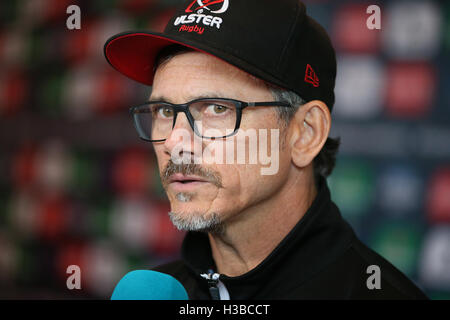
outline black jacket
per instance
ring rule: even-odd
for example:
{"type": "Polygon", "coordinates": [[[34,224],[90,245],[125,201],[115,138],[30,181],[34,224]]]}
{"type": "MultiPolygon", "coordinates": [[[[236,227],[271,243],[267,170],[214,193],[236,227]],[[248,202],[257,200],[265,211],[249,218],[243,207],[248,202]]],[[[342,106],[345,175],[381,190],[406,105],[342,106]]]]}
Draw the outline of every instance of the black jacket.
{"type": "Polygon", "coordinates": [[[188,293],[190,299],[223,299],[223,284],[231,300],[246,299],[427,299],[424,293],[419,289],[404,275],[390,263],[362,243],[355,235],[351,227],[341,216],[338,208],[331,200],[326,182],[323,178],[319,183],[317,196],[304,216],[268,257],[252,270],[238,277],[229,277],[221,274],[218,279],[206,279],[206,274],[212,275],[215,266],[207,234],[196,232],[188,232],[182,244],[181,260],[160,266],[153,270],[172,275],[183,284],[188,293]],[[367,269],[371,264],[380,267],[381,288],[368,289],[367,280],[374,272],[367,273],[367,269]],[[222,298],[218,293],[217,284],[222,288],[222,298]]]}

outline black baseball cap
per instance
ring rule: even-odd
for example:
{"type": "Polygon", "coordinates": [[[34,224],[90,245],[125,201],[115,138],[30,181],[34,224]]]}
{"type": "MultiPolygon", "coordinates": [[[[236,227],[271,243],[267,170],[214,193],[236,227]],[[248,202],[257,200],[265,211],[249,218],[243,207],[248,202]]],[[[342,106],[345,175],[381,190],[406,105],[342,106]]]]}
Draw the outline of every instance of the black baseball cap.
{"type": "Polygon", "coordinates": [[[120,33],[108,39],[104,46],[104,53],[107,60],[113,67],[126,76],[143,84],[152,85],[153,81],[155,60],[159,52],[167,46],[177,44],[212,55],[250,74],[298,94],[307,101],[318,99],[326,103],[331,111],[334,101],[334,90],[336,74],[336,61],[335,52],[326,31],[314,20],[306,14],[306,6],[298,0],[188,0],[178,8],[162,33],[143,31],[135,31],[120,33]]]}

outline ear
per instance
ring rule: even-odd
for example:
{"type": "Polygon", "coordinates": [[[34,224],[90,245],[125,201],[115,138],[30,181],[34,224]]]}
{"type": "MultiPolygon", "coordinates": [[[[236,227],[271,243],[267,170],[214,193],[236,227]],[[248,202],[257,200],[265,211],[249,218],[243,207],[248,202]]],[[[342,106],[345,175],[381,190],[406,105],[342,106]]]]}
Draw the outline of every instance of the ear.
{"type": "Polygon", "coordinates": [[[311,164],[324,145],[328,137],[331,126],[331,117],[330,112],[326,104],[318,100],[313,100],[300,107],[291,121],[291,138],[290,136],[291,153],[292,159],[296,166],[303,168],[311,164]]]}

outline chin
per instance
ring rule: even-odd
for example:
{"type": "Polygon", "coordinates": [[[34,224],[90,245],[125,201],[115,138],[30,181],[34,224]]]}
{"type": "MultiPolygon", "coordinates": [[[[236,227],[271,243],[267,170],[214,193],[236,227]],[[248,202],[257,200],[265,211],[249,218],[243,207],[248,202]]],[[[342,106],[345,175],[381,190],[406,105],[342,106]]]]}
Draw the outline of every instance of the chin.
{"type": "Polygon", "coordinates": [[[171,204],[171,211],[179,213],[182,215],[189,215],[202,213],[206,213],[210,208],[210,206],[206,204],[198,203],[195,201],[183,202],[176,200],[174,200],[171,204]]]}
{"type": "Polygon", "coordinates": [[[201,212],[194,212],[190,213],[184,212],[170,211],[169,215],[172,222],[177,229],[184,231],[192,231],[209,232],[218,234],[223,232],[224,226],[221,218],[219,214],[215,212],[205,214],[201,212]]]}

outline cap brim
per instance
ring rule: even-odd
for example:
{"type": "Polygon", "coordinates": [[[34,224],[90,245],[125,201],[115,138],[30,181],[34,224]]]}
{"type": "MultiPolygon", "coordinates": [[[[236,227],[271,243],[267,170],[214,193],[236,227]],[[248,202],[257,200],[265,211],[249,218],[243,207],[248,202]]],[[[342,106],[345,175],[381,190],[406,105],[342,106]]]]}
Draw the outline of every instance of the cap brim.
{"type": "Polygon", "coordinates": [[[170,45],[177,44],[190,48],[194,50],[210,54],[218,58],[216,54],[209,52],[208,48],[202,48],[202,44],[189,43],[184,39],[176,39],[161,33],[145,32],[126,32],[118,34],[108,39],[104,46],[104,55],[111,66],[126,76],[134,80],[147,85],[152,85],[154,73],[154,65],[156,57],[163,48],[170,45]]]}
{"type": "Polygon", "coordinates": [[[158,54],[164,47],[175,44],[181,45],[199,52],[203,52],[254,75],[279,86],[288,88],[283,82],[272,75],[265,72],[248,62],[214,47],[206,44],[185,39],[186,38],[178,38],[164,34],[144,31],[133,31],[118,34],[108,39],[104,46],[104,55],[111,66],[126,76],[134,80],[147,85],[152,85],[153,81],[155,60],[158,54]]]}

